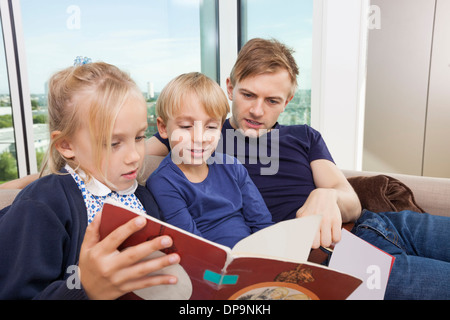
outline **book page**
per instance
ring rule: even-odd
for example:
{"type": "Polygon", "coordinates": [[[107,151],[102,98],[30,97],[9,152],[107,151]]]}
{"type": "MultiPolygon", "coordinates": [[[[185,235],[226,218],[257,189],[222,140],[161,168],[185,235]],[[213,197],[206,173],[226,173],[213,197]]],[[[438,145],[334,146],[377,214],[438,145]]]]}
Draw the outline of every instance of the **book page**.
{"type": "Polygon", "coordinates": [[[239,255],[243,254],[250,255],[259,255],[279,258],[285,260],[290,260],[300,262],[306,262],[310,252],[314,238],[319,227],[322,216],[317,215],[289,220],[280,222],[259,231],[247,237],[236,244],[232,250],[233,255],[239,255]]]}
{"type": "Polygon", "coordinates": [[[329,265],[329,267],[340,271],[348,273],[361,278],[363,282],[348,298],[348,300],[380,300],[384,299],[384,295],[386,288],[390,272],[395,258],[385,252],[354,235],[343,228],[341,241],[334,248],[329,265]]]}
{"type": "MultiPolygon", "coordinates": [[[[193,288],[191,280],[185,269],[179,264],[168,266],[153,273],[149,274],[149,276],[162,275],[169,275],[177,277],[178,282],[175,284],[153,286],[133,291],[137,296],[145,300],[188,300],[192,296],[193,288]]],[[[143,260],[153,259],[166,255],[160,251],[156,251],[143,260]]]]}

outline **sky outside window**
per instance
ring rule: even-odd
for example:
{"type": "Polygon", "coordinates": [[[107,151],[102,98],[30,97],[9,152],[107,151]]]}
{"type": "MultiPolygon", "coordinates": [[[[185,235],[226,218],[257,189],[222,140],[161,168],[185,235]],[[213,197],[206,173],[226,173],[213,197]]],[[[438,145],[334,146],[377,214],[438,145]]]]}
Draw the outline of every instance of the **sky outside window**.
{"type": "Polygon", "coordinates": [[[160,91],[164,85],[177,75],[184,72],[199,71],[201,67],[199,10],[200,0],[154,0],[150,1],[122,0],[69,1],[63,0],[21,0],[22,16],[31,93],[44,93],[46,80],[56,71],[71,65],[76,56],[88,56],[94,61],[103,61],[114,64],[130,73],[144,92],[148,90],[148,82],[153,83],[154,91],[160,91]]]}
{"type": "Polygon", "coordinates": [[[301,89],[311,89],[312,42],[313,10],[313,0],[278,0],[275,2],[272,0],[245,0],[246,4],[247,18],[247,40],[255,37],[270,38],[275,38],[293,48],[296,51],[294,56],[300,69],[300,73],[299,84],[301,89]]]}

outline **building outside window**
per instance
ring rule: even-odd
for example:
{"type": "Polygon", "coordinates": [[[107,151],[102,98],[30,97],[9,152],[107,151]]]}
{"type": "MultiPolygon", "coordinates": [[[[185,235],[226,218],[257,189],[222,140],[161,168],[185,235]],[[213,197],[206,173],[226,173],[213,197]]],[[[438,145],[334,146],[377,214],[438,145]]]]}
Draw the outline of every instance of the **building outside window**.
{"type": "MultiPolygon", "coordinates": [[[[18,172],[17,167],[15,141],[13,122],[12,116],[11,99],[7,69],[4,43],[3,38],[0,44],[0,183],[18,178],[18,172]]],[[[3,35],[3,30],[1,22],[0,25],[0,34],[3,35]]]]}

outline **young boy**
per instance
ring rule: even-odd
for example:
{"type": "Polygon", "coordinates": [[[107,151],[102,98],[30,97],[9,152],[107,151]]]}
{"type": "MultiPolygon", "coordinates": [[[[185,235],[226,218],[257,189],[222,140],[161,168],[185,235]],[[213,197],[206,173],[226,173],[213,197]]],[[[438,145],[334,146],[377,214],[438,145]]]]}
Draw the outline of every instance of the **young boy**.
{"type": "Polygon", "coordinates": [[[156,106],[158,116],[157,123],[160,136],[169,140],[171,151],[147,181],[147,186],[155,197],[167,222],[212,241],[231,247],[248,235],[272,224],[272,217],[255,185],[249,177],[247,171],[235,158],[217,153],[212,157],[220,138],[222,126],[229,111],[228,101],[223,91],[214,81],[199,73],[182,74],[170,82],[162,91],[156,106]]]}

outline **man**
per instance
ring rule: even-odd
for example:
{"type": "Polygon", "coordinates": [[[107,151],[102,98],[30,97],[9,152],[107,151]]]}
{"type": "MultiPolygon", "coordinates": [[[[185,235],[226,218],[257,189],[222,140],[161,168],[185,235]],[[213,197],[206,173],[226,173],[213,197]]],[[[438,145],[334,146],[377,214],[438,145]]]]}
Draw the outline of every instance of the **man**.
{"type": "MultiPolygon", "coordinates": [[[[450,218],[406,211],[399,213],[373,213],[365,210],[362,214],[358,197],[344,176],[334,163],[320,134],[309,126],[281,126],[276,122],[279,116],[293,97],[297,84],[298,69],[290,49],[275,40],[252,39],[243,47],[227,82],[227,92],[232,104],[232,116],[224,124],[222,132],[222,150],[236,157],[243,163],[262,195],[272,215],[275,222],[292,218],[318,214],[323,215],[320,230],[314,242],[315,248],[321,245],[325,247],[340,240],[342,222],[357,220],[353,233],[396,257],[385,295],[385,299],[450,299],[450,255],[449,242],[450,218]]],[[[148,140],[147,151],[151,154],[166,155],[168,151],[168,142],[156,136],[148,140]]]]}

